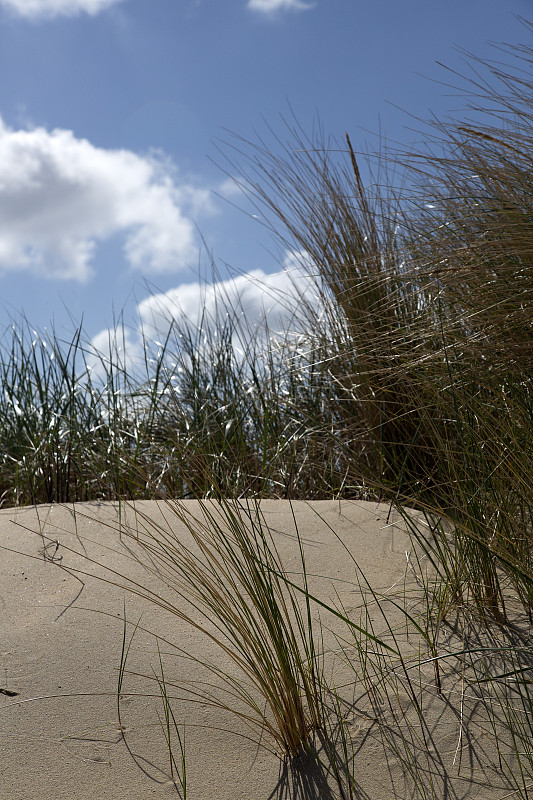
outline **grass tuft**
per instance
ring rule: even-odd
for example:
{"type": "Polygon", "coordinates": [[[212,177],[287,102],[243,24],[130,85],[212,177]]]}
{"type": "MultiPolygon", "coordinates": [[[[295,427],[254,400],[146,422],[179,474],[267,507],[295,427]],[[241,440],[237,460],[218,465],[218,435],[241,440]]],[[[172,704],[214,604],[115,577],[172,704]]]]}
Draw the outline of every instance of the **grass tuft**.
{"type": "MultiPolygon", "coordinates": [[[[533,783],[533,707],[530,651],[533,596],[533,191],[533,82],[530,77],[532,46],[504,47],[511,64],[473,62],[473,76],[464,86],[470,109],[464,119],[433,122],[425,132],[426,146],[416,152],[381,152],[365,165],[348,134],[338,144],[319,127],[308,137],[297,124],[288,125],[288,139],[236,140],[231,164],[278,242],[299,254],[320,299],[320,315],[302,300],[293,327],[282,336],[247,328],[236,308],[193,325],[171,325],[163,342],[142,341],[143,356],[135,368],[124,358],[125,328],[119,324],[95,370],[94,354],[78,326],[70,340],[34,331],[26,320],[7,328],[0,343],[0,496],[3,506],[99,499],[161,498],[169,516],[163,526],[138,513],[134,535],[143,563],[174,591],[174,601],[166,602],[137,586],[129,587],[202,632],[239,672],[241,678],[214,663],[209,667],[218,691],[209,702],[239,714],[257,735],[266,730],[275,748],[293,758],[304,749],[323,759],[343,798],[358,797],[353,739],[347,719],[353,708],[340,690],[323,678],[322,630],[313,624],[316,609],[331,613],[346,629],[338,644],[353,682],[363,686],[369,720],[379,728],[385,749],[401,763],[412,797],[440,797],[450,769],[439,752],[425,715],[428,685],[451,713],[459,705],[458,761],[477,707],[498,742],[500,769],[520,797],[527,798],[533,783]],[[303,545],[299,582],[286,572],[261,514],[260,499],[383,498],[401,515],[412,537],[411,568],[417,582],[419,610],[395,598],[378,596],[359,576],[360,616],[330,605],[309,590],[303,545]],[[183,522],[191,538],[186,546],[172,535],[172,519],[183,522]],[[388,612],[397,614],[416,645],[407,648],[388,612]],[[179,498],[200,498],[200,515],[193,517],[179,498]]],[[[174,687],[160,653],[159,687],[171,769],[185,777],[182,742],[168,691],[174,687]],[[182,756],[174,762],[175,733],[182,756]]],[[[125,637],[119,679],[119,697],[128,653],[125,637]]]]}

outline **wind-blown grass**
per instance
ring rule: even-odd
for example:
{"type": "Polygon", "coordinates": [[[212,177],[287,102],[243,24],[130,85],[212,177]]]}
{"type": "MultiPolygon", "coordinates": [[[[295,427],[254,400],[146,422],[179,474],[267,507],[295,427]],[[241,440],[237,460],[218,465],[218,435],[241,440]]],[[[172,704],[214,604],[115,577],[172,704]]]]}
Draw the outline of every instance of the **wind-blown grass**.
{"type": "Polygon", "coordinates": [[[427,132],[427,150],[390,156],[391,175],[387,183],[387,163],[379,162],[379,173],[365,186],[349,135],[343,144],[327,140],[321,130],[309,137],[297,126],[289,127],[289,141],[237,142],[237,166],[247,176],[244,185],[272,231],[286,245],[304,253],[316,272],[332,318],[323,336],[333,342],[327,371],[336,389],[334,403],[343,423],[340,446],[349,449],[350,485],[371,487],[381,496],[403,505],[425,508],[450,522],[454,535],[440,553],[452,559],[448,573],[455,569],[477,606],[501,620],[505,619],[501,574],[510,580],[527,608],[531,602],[533,485],[530,454],[533,449],[532,400],[532,351],[533,288],[531,266],[531,153],[533,149],[533,83],[521,69],[530,63],[531,47],[509,49],[518,61],[515,70],[489,65],[486,83],[478,75],[471,88],[481,110],[484,102],[490,108],[491,123],[443,121],[427,132]],[[398,167],[404,171],[407,188],[399,192],[395,185],[398,167]]]}
{"type": "MultiPolygon", "coordinates": [[[[373,638],[370,614],[357,627],[344,609],[339,612],[354,640],[343,650],[372,700],[389,703],[393,722],[382,725],[385,744],[399,757],[419,797],[439,796],[420,760],[428,751],[422,701],[416,690],[429,671],[439,694],[446,692],[443,664],[454,664],[498,733],[503,719],[509,739],[501,747],[501,765],[524,798],[533,779],[531,679],[523,642],[511,637],[520,614],[531,623],[533,596],[533,271],[533,174],[533,82],[529,76],[533,48],[526,46],[507,50],[515,66],[486,65],[487,81],[477,71],[469,85],[471,117],[437,123],[428,133],[426,150],[392,154],[367,181],[349,135],[339,144],[291,127],[288,141],[237,142],[243,183],[282,244],[301,253],[324,304],[320,320],[307,308],[297,326],[302,336],[267,336],[246,328],[236,313],[192,327],[172,328],[162,344],[143,342],[143,359],[135,373],[129,373],[116,345],[102,361],[99,378],[89,370],[89,349],[79,328],[69,343],[33,332],[27,322],[5,331],[0,365],[3,392],[0,402],[0,491],[4,504],[152,497],[218,499],[219,510],[193,521],[176,502],[172,511],[187,525],[204,557],[200,563],[158,529],[143,538],[143,547],[188,599],[207,612],[231,642],[232,654],[270,710],[262,717],[251,693],[237,698],[253,709],[253,718],[290,756],[311,745],[310,731],[321,729],[328,763],[346,797],[355,796],[349,730],[343,726],[343,698],[315,669],[316,646],[308,609],[319,600],[285,574],[256,515],[237,510],[236,499],[354,497],[386,498],[403,516],[419,554],[416,569],[423,600],[419,616],[405,612],[427,651],[407,663],[394,629],[388,630],[393,652],[373,638]],[[442,636],[458,618],[464,638],[472,615],[507,642],[474,645],[471,638],[442,652],[442,636]],[[426,528],[412,524],[412,508],[424,512],[426,528]],[[405,695],[414,714],[396,716],[405,695]],[[403,170],[405,188],[398,190],[397,170],[403,170]],[[298,611],[297,595],[307,603],[305,614],[298,611]],[[338,732],[341,748],[329,746],[338,732]]],[[[238,688],[226,686],[235,701],[238,688]]]]}
{"type": "Polygon", "coordinates": [[[231,313],[223,321],[203,319],[198,328],[171,326],[163,342],[149,340],[141,334],[141,359],[128,369],[124,361],[125,328],[120,326],[110,340],[109,353],[96,356],[79,327],[70,341],[64,341],[53,331],[40,335],[25,321],[6,330],[0,345],[0,374],[3,390],[0,400],[0,496],[4,505],[150,497],[204,497],[224,495],[299,497],[330,497],[347,490],[349,464],[337,442],[343,437],[333,399],[335,390],[325,368],[331,352],[309,337],[289,331],[285,337],[248,329],[231,313]]]}

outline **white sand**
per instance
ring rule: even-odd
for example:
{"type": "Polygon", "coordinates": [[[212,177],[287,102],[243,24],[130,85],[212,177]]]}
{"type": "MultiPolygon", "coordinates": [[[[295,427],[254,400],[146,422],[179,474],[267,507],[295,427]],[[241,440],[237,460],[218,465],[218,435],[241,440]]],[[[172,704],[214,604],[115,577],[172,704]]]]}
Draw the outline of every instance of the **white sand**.
{"type": "MultiPolygon", "coordinates": [[[[157,581],[133,561],[111,525],[117,520],[117,508],[111,504],[76,504],[75,509],[52,506],[0,511],[1,604],[0,645],[0,800],[139,800],[178,796],[170,775],[169,758],[158,717],[163,705],[152,680],[126,676],[122,706],[125,740],[119,730],[117,716],[117,677],[122,645],[124,597],[128,620],[152,631],[199,657],[218,658],[221,665],[231,668],[202,635],[177,618],[160,611],[153,605],[98,578],[111,575],[88,558],[158,591],[157,581]],[[90,573],[77,577],[61,568],[67,566],[90,573]],[[49,537],[46,552],[39,531],[49,537]],[[143,692],[153,696],[127,696],[143,692]]],[[[189,800],[253,800],[337,797],[332,781],[329,788],[323,771],[305,757],[290,766],[247,738],[244,723],[234,716],[198,703],[178,699],[173,706],[177,717],[184,724],[189,800]]],[[[305,543],[307,570],[312,577],[312,588],[325,602],[334,600],[333,578],[342,601],[352,614],[359,601],[354,566],[341,543],[348,547],[372,588],[402,596],[409,538],[387,518],[388,508],[371,503],[325,502],[294,503],[299,532],[305,543]]],[[[430,664],[424,674],[426,722],[434,740],[428,742],[428,759],[421,742],[418,757],[435,782],[436,797],[489,799],[503,797],[509,791],[500,775],[491,730],[465,706],[463,732],[456,712],[460,705],[457,681],[444,670],[443,695],[436,696],[430,664]]],[[[408,697],[399,697],[395,708],[373,709],[361,684],[344,689],[347,697],[355,693],[355,705],[347,722],[355,745],[356,798],[368,800],[414,797],[413,781],[396,756],[384,750],[378,726],[371,718],[377,712],[392,729],[401,718],[398,703],[408,706],[408,697]]],[[[286,501],[263,501],[262,508],[286,569],[300,569],[291,508],[286,501]]],[[[158,664],[156,639],[139,629],[132,646],[127,669],[151,674],[158,664]]],[[[210,672],[182,659],[166,659],[167,681],[209,680],[210,672]]],[[[140,511],[157,519],[159,513],[156,502],[138,503],[140,511]]],[[[353,672],[337,663],[336,684],[353,678],[353,672]]],[[[323,623],[346,633],[346,628],[322,611],[323,623]]],[[[386,627],[377,609],[373,613],[378,631],[386,627]]],[[[173,529],[186,538],[182,524],[173,521],[173,529]]],[[[413,635],[404,647],[417,648],[413,635]]]]}

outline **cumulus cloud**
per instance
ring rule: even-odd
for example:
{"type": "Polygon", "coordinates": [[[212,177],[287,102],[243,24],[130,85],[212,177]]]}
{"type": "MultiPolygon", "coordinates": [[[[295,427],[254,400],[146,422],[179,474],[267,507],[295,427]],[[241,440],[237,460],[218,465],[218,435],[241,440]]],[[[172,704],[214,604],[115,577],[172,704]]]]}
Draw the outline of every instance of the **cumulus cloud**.
{"type": "MultiPolygon", "coordinates": [[[[130,375],[144,366],[146,353],[157,360],[165,347],[164,343],[173,325],[177,334],[188,330],[192,334],[191,343],[206,354],[215,340],[211,337],[229,316],[235,323],[232,341],[235,357],[240,358],[248,340],[261,345],[278,340],[278,334],[287,335],[289,343],[300,349],[310,343],[314,332],[308,329],[308,321],[304,307],[308,306],[317,320],[324,311],[322,298],[310,273],[308,256],[301,252],[288,252],[279,273],[266,274],[261,270],[255,270],[237,277],[209,284],[196,282],[181,285],[166,292],[149,296],[137,306],[139,325],[136,333],[123,327],[102,330],[91,341],[87,362],[93,378],[106,382],[111,363],[130,375]]],[[[187,348],[181,353],[182,363],[190,363],[190,354],[187,348]]],[[[177,339],[171,334],[169,354],[172,354],[177,339]]],[[[178,366],[171,361],[172,368],[178,366]]]]}
{"type": "Polygon", "coordinates": [[[52,18],[58,16],[74,16],[84,13],[94,15],[122,1],[123,0],[0,0],[0,6],[17,15],[30,19],[39,19],[52,18]]]}
{"type": "Polygon", "coordinates": [[[91,341],[86,356],[86,363],[91,375],[92,380],[98,379],[105,382],[110,372],[114,372],[116,378],[117,369],[131,376],[142,363],[143,351],[141,343],[132,331],[122,327],[101,330],[91,341]]]}
{"type": "Polygon", "coordinates": [[[76,138],[71,130],[50,130],[40,127],[29,130],[13,130],[0,119],[0,270],[30,270],[45,277],[85,281],[91,274],[97,244],[117,234],[124,235],[124,254],[131,267],[146,273],[174,272],[196,261],[198,252],[195,227],[190,215],[210,208],[210,193],[187,184],[178,184],[175,170],[169,162],[155,156],[142,157],[128,150],[112,150],[97,147],[87,140],[76,138]]]}
{"type": "Polygon", "coordinates": [[[173,322],[180,328],[186,324],[198,330],[207,323],[222,323],[229,313],[245,329],[263,331],[276,334],[292,331],[297,332],[302,326],[302,306],[306,303],[318,310],[320,300],[314,283],[307,273],[296,262],[297,256],[290,254],[282,271],[272,274],[266,274],[261,270],[255,270],[231,279],[206,285],[195,283],[183,284],[164,293],[150,296],[139,304],[138,309],[144,332],[148,337],[164,335],[173,322]]]}
{"type": "Polygon", "coordinates": [[[267,15],[274,15],[283,11],[301,11],[308,10],[314,7],[315,3],[304,2],[304,0],[248,0],[248,9],[267,15]]]}

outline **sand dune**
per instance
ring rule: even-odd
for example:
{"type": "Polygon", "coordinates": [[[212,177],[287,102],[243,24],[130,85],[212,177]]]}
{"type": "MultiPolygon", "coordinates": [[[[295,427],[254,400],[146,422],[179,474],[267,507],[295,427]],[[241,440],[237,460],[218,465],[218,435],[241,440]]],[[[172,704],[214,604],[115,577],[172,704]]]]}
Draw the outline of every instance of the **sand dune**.
{"type": "MultiPolygon", "coordinates": [[[[234,669],[200,631],[112,582],[121,582],[111,569],[168,599],[173,592],[137,563],[134,542],[117,534],[118,508],[112,504],[77,504],[73,507],[45,506],[0,511],[1,580],[0,697],[0,800],[139,800],[180,796],[171,777],[168,752],[160,721],[163,704],[156,684],[147,678],[126,674],[122,690],[123,737],[117,719],[117,679],[122,648],[124,607],[131,626],[140,621],[128,659],[128,671],[149,675],[158,669],[157,642],[154,633],[195,656],[234,669]]],[[[360,599],[354,562],[347,557],[347,548],[374,590],[404,599],[416,584],[406,562],[411,545],[398,519],[388,517],[389,507],[367,502],[309,502],[263,501],[261,507],[285,568],[297,574],[301,569],[293,512],[304,544],[311,590],[326,603],[341,602],[356,621],[360,599]]],[[[269,751],[269,741],[253,741],[244,722],[228,712],[183,698],[172,704],[184,732],[187,768],[187,797],[191,800],[266,800],[270,798],[330,798],[340,796],[334,782],[308,755],[289,763],[269,751]]],[[[461,700],[459,677],[444,667],[443,694],[436,694],[431,663],[421,673],[428,738],[416,734],[411,746],[425,782],[433,781],[436,797],[502,798],[509,789],[500,776],[492,731],[486,719],[476,717],[476,704],[461,700]]],[[[355,681],[353,669],[329,654],[325,662],[331,678],[352,704],[345,720],[355,747],[355,797],[367,800],[416,797],[413,778],[398,755],[385,747],[379,730],[387,729],[397,740],[409,717],[409,697],[398,695],[376,709],[363,683],[355,681]]],[[[178,683],[213,679],[208,670],[163,646],[166,680],[178,683]]],[[[335,645],[335,634],[349,635],[345,625],[321,608],[320,615],[328,648],[335,645]]],[[[163,522],[162,511],[154,501],[137,503],[138,512],[163,522]]],[[[178,538],[189,536],[183,524],[171,516],[168,521],[178,538]]],[[[418,651],[418,639],[411,633],[403,645],[407,654],[418,651]]],[[[401,621],[401,614],[393,603],[386,605],[391,624],[401,621]]],[[[371,609],[377,631],[387,629],[380,611],[371,609]]],[[[198,506],[188,500],[184,506],[193,513],[198,506]]],[[[130,510],[125,521],[136,525],[130,510]]]]}

